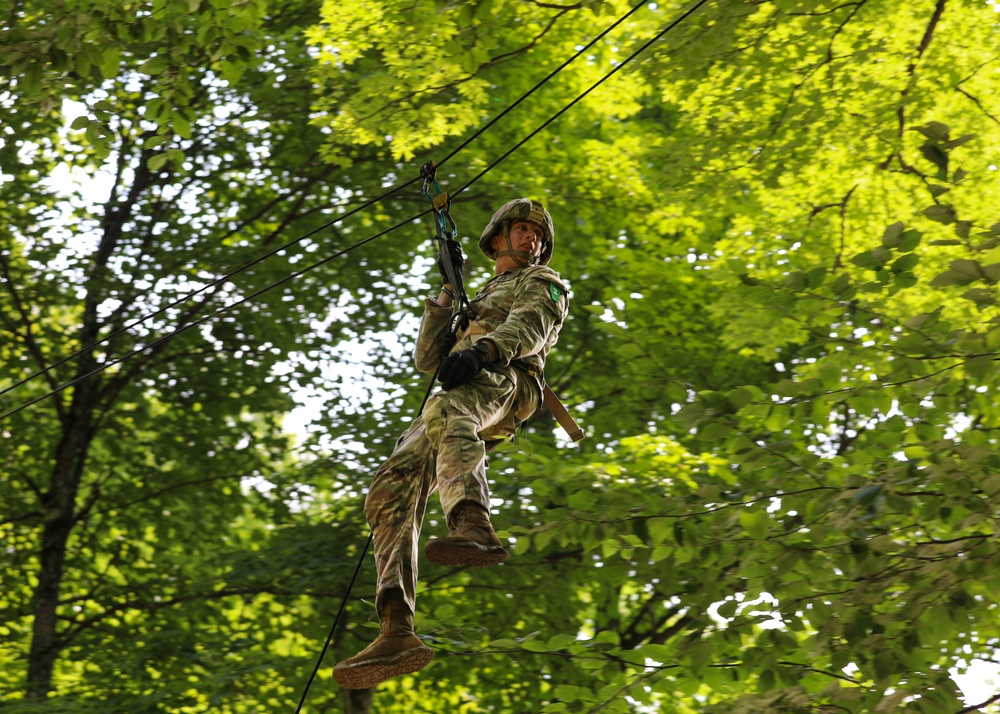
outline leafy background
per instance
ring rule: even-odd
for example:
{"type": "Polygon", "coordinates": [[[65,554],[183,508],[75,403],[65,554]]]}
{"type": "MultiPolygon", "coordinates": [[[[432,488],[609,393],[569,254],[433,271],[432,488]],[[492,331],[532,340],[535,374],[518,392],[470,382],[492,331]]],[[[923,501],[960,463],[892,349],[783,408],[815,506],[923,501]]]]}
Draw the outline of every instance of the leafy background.
{"type": "MultiPolygon", "coordinates": [[[[556,219],[556,267],[573,287],[572,311],[547,375],[588,431],[585,442],[571,445],[545,413],[534,417],[520,440],[490,457],[496,522],[514,551],[505,565],[481,572],[423,568],[417,627],[438,653],[428,669],[363,693],[338,690],[328,668],[373,637],[373,567],[367,562],[303,712],[962,712],[999,710],[996,684],[964,699],[955,682],[974,659],[996,662],[1000,461],[997,451],[1000,251],[997,6],[972,0],[714,1],[701,8],[455,198],[473,289],[491,270],[474,241],[493,210],[511,196],[538,196],[556,219]]],[[[297,0],[271,5],[259,0],[8,0],[0,5],[0,210],[5,226],[0,247],[0,539],[0,696],[9,712],[272,712],[295,708],[364,546],[363,489],[427,389],[408,361],[423,296],[436,281],[426,217],[334,258],[339,251],[427,210],[413,181],[422,162],[447,156],[438,173],[448,191],[465,185],[687,9],[671,2],[645,5],[467,147],[464,141],[630,8],[625,2],[297,0]]],[[[432,509],[424,533],[441,533],[440,514],[432,509]]]]}

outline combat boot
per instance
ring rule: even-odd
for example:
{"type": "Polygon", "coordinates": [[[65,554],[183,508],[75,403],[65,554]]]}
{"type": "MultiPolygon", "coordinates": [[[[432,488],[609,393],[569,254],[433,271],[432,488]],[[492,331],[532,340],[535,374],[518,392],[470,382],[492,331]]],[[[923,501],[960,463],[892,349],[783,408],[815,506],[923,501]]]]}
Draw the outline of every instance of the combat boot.
{"type": "Polygon", "coordinates": [[[373,643],[353,657],[336,664],[332,675],[339,685],[351,689],[367,689],[393,677],[416,672],[426,666],[434,656],[434,652],[415,635],[413,627],[413,615],[399,593],[387,597],[380,613],[380,633],[373,643]]]}
{"type": "Polygon", "coordinates": [[[449,518],[449,536],[430,540],[426,545],[424,551],[430,561],[439,565],[484,567],[496,564],[507,558],[508,553],[501,543],[490,522],[488,510],[479,504],[469,501],[461,501],[453,510],[449,518]]]}

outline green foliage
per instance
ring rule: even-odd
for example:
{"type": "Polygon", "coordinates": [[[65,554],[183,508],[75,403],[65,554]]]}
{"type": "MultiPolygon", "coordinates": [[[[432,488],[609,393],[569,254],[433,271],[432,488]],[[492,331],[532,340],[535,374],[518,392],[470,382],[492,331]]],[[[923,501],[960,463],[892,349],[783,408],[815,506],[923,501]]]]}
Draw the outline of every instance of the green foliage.
{"type": "MultiPolygon", "coordinates": [[[[589,432],[587,441],[569,445],[544,413],[489,459],[497,525],[514,550],[510,561],[482,572],[423,568],[416,626],[438,653],[425,671],[352,696],[333,687],[327,669],[373,637],[374,575],[369,556],[305,710],[364,712],[959,712],[969,707],[948,672],[997,649],[998,405],[1000,218],[996,208],[1000,108],[993,89],[996,16],[983,4],[865,0],[849,3],[711,3],[455,199],[473,289],[489,271],[474,242],[492,211],[511,195],[540,196],[556,218],[555,263],[573,287],[572,312],[547,375],[589,432]]],[[[65,357],[66,363],[0,397],[3,412],[137,348],[145,352],[0,423],[0,686],[6,711],[289,712],[296,704],[364,547],[363,488],[424,395],[406,355],[431,274],[426,221],[320,266],[163,344],[157,339],[423,209],[422,198],[407,190],[335,227],[320,227],[456,146],[629,8],[625,3],[395,2],[256,3],[159,0],[145,3],[19,3],[4,11],[0,208],[0,390],[65,357]],[[281,423],[298,393],[319,403],[309,434],[291,437],[281,423]],[[320,231],[213,287],[212,280],[316,228],[320,231]],[[99,195],[49,178],[109,176],[99,195]],[[107,345],[75,352],[122,329],[107,345]]],[[[453,191],[559,110],[680,12],[672,3],[644,8],[438,172],[453,191]]],[[[445,529],[432,508],[424,536],[445,529]]]]}

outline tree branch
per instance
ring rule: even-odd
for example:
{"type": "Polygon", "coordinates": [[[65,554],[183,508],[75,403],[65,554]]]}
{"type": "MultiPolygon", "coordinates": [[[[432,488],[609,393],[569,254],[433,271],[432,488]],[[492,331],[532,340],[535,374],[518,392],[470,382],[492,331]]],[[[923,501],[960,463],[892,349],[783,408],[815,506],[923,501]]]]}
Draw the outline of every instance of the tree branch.
{"type": "Polygon", "coordinates": [[[113,510],[122,510],[127,509],[137,504],[152,500],[172,491],[189,486],[204,484],[222,480],[222,481],[243,478],[245,474],[241,472],[222,476],[213,476],[202,479],[195,479],[174,484],[126,502],[112,504],[104,508],[94,511],[93,515],[102,515],[113,510]]]}
{"type": "MultiPolygon", "coordinates": [[[[97,625],[104,620],[127,610],[157,611],[196,601],[208,601],[240,596],[264,594],[287,595],[300,593],[269,586],[259,586],[255,587],[243,587],[223,588],[222,590],[179,596],[165,600],[153,601],[134,599],[111,605],[102,612],[89,617],[71,621],[71,625],[61,637],[62,643],[67,643],[83,631],[97,625]]],[[[342,593],[337,593],[335,597],[342,597],[342,593]]]]}
{"type": "Polygon", "coordinates": [[[902,136],[905,130],[905,100],[915,83],[917,65],[932,41],[933,35],[945,8],[946,0],[937,0],[934,11],[917,48],[917,53],[907,69],[907,83],[900,95],[900,103],[897,110],[899,129],[899,135],[902,136]]]}
{"type": "MultiPolygon", "coordinates": [[[[33,329],[33,322],[29,313],[22,300],[13,280],[7,255],[4,251],[0,251],[0,268],[3,274],[5,284],[24,327],[24,334],[15,333],[22,337],[33,359],[42,371],[50,390],[55,390],[59,386],[55,378],[48,369],[49,364],[42,353],[40,346],[34,338],[33,329]]],[[[52,402],[60,422],[64,422],[66,416],[61,394],[52,394],[52,402]]]]}
{"type": "Polygon", "coordinates": [[[959,86],[954,88],[969,99],[979,108],[981,112],[996,124],[1000,125],[1000,119],[999,119],[988,111],[984,107],[979,99],[959,86]]]}
{"type": "Polygon", "coordinates": [[[972,712],[980,712],[986,707],[996,702],[1000,701],[1000,693],[999,693],[979,704],[963,708],[954,714],[969,714],[972,712]]]}
{"type": "Polygon", "coordinates": [[[854,6],[859,7],[865,3],[861,2],[850,2],[835,7],[825,11],[817,12],[788,12],[787,16],[800,16],[817,17],[832,14],[844,8],[854,6]]]}
{"type": "MultiPolygon", "coordinates": [[[[477,77],[482,71],[490,69],[514,57],[525,53],[533,49],[552,28],[561,16],[567,12],[582,7],[579,3],[572,6],[548,6],[559,10],[544,29],[524,46],[496,56],[484,63],[474,72],[466,76],[444,84],[413,91],[403,96],[389,102],[367,115],[358,118],[357,122],[361,124],[370,120],[394,106],[407,102],[425,93],[438,93],[456,87],[477,77]]],[[[394,115],[395,111],[383,118],[388,118],[394,115]]],[[[536,2],[540,6],[547,7],[536,2]]]]}

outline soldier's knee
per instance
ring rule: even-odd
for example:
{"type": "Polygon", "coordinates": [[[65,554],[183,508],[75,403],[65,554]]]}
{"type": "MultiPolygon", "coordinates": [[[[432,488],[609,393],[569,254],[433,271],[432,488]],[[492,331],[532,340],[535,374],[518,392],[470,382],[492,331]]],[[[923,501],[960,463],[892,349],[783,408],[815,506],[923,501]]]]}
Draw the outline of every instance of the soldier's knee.
{"type": "Polygon", "coordinates": [[[461,417],[449,393],[445,393],[426,406],[423,416],[425,423],[426,437],[435,448],[439,445],[442,438],[452,430],[454,422],[461,417]]]}

